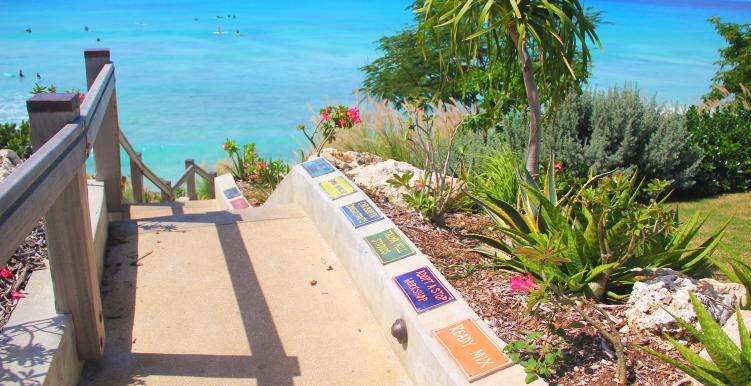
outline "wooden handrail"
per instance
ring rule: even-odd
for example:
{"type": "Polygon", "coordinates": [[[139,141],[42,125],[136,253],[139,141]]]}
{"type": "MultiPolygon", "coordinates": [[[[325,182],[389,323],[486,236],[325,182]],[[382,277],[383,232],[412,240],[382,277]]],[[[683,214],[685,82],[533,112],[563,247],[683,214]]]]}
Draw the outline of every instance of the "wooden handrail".
{"type": "Polygon", "coordinates": [[[137,156],[137,154],[128,140],[120,130],[119,135],[119,142],[130,158],[135,164],[144,176],[148,178],[151,182],[159,188],[161,192],[167,195],[171,199],[175,199],[171,187],[167,185],[137,156]]]}
{"type": "Polygon", "coordinates": [[[175,189],[187,181],[188,177],[193,173],[195,172],[195,166],[191,165],[190,167],[186,168],[184,172],[172,186],[173,193],[175,189]]]}
{"type": "Polygon", "coordinates": [[[106,108],[112,96],[115,87],[114,66],[111,64],[105,64],[86,95],[84,100],[81,105],[81,115],[84,119],[84,125],[87,132],[87,142],[93,145],[107,110],[106,108]]]}

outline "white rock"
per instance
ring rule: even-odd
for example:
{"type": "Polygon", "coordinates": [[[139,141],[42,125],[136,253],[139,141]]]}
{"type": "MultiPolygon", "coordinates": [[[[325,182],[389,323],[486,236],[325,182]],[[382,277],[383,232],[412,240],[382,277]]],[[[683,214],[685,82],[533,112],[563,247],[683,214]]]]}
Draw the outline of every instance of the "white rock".
{"type": "Polygon", "coordinates": [[[711,280],[697,280],[670,269],[658,269],[653,271],[654,276],[650,280],[635,283],[633,290],[628,301],[628,307],[624,312],[629,328],[635,330],[648,329],[656,331],[663,329],[673,329],[677,327],[674,319],[666,310],[692,323],[697,320],[690,301],[689,292],[693,292],[716,320],[722,323],[726,321],[735,308],[736,304],[745,302],[745,290],[741,285],[732,283],[722,283],[711,280]]]}
{"type": "Polygon", "coordinates": [[[2,149],[0,152],[0,181],[4,180],[8,176],[23,162],[17,154],[12,150],[6,149],[2,149]]]}

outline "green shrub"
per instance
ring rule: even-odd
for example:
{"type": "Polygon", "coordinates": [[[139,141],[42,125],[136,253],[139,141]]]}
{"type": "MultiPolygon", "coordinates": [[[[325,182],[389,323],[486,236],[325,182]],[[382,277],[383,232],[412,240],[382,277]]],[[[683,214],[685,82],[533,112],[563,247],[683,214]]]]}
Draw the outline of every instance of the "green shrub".
{"type": "MultiPolygon", "coordinates": [[[[727,261],[720,261],[717,259],[713,259],[714,264],[733,282],[743,285],[746,288],[747,298],[751,298],[751,265],[744,261],[737,255],[729,251],[725,251],[731,255],[727,261]]],[[[751,309],[751,304],[747,304],[747,308],[751,309]]]]}
{"type": "Polygon", "coordinates": [[[646,352],[676,367],[705,385],[720,386],[724,385],[745,386],[751,384],[751,337],[740,312],[736,311],[741,347],[737,346],[703,306],[694,294],[690,293],[691,301],[701,327],[701,331],[691,323],[673,315],[677,322],[695,339],[702,343],[710,356],[711,361],[702,357],[670,336],[664,336],[681,356],[683,360],[678,360],[661,353],[656,352],[646,347],[640,347],[646,352]]]}
{"type": "Polygon", "coordinates": [[[30,129],[29,122],[24,120],[18,125],[14,123],[0,123],[0,149],[9,149],[14,151],[23,159],[28,158],[32,152],[30,129]]]}
{"type": "Polygon", "coordinates": [[[702,195],[729,192],[747,191],[751,186],[751,110],[741,108],[723,107],[717,108],[714,112],[708,111],[700,112],[697,108],[692,106],[686,114],[687,127],[691,134],[692,141],[703,150],[704,155],[696,178],[697,183],[692,192],[702,195]]]}
{"type": "Polygon", "coordinates": [[[626,298],[640,275],[638,268],[669,268],[694,276],[705,276],[711,273],[709,258],[724,234],[724,227],[695,249],[688,247],[703,223],[697,213],[686,223],[680,224],[677,211],[664,205],[665,198],[657,199],[667,183],[657,181],[650,183],[645,190],[637,181],[635,173],[617,173],[600,178],[592,177],[576,191],[559,198],[555,188],[554,168],[551,160],[542,190],[529,175],[524,179],[518,177],[522,190],[518,208],[513,204],[492,197],[476,200],[498,223],[503,234],[512,240],[511,246],[501,239],[478,235],[474,236],[487,244],[476,250],[497,260],[504,266],[520,272],[530,272],[538,278],[546,278],[561,291],[571,293],[582,292],[597,299],[608,298],[619,300],[626,298]],[[645,193],[652,198],[646,203],[638,202],[636,198],[645,193]],[[557,263],[543,266],[541,260],[557,263]]]}
{"type": "Polygon", "coordinates": [[[517,160],[510,147],[504,144],[497,144],[499,145],[485,147],[481,153],[471,153],[472,164],[465,176],[465,180],[470,192],[477,197],[485,199],[489,197],[493,197],[508,202],[515,202],[519,188],[516,176],[516,168],[517,160]]]}
{"type": "MultiPolygon", "coordinates": [[[[682,114],[668,110],[657,104],[654,98],[647,103],[635,87],[626,86],[622,89],[612,88],[606,92],[589,90],[579,95],[571,92],[555,115],[546,120],[543,132],[543,151],[553,151],[569,173],[580,178],[615,169],[638,169],[646,181],[656,178],[672,181],[672,188],[687,189],[694,185],[694,177],[698,170],[701,152],[692,142],[682,114]]],[[[500,125],[505,132],[509,145],[520,154],[526,147],[527,122],[523,116],[510,116],[500,125]]]]}

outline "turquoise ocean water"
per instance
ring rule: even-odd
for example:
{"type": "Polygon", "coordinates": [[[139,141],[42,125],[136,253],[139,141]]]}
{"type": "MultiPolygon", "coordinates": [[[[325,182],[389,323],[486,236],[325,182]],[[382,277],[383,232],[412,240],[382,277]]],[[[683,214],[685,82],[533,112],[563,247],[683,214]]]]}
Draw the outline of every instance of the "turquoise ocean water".
{"type": "MultiPolygon", "coordinates": [[[[328,102],[351,103],[363,77],[358,68],[378,56],[375,40],[411,24],[412,16],[406,10],[409,0],[343,0],[272,2],[246,1],[117,1],[101,0],[41,1],[0,0],[0,74],[14,75],[0,77],[0,122],[25,120],[25,102],[39,72],[43,84],[55,84],[60,90],[85,88],[83,49],[90,47],[110,47],[117,71],[120,126],[144,158],[160,175],[175,179],[187,157],[209,166],[225,155],[219,146],[227,136],[242,142],[256,142],[262,153],[290,159],[301,140],[295,129],[298,123],[308,122],[312,110],[328,102]],[[23,80],[16,76],[20,68],[27,75],[23,80]],[[218,26],[228,34],[213,34],[218,26]],[[238,28],[242,36],[233,35],[238,28]]],[[[626,82],[636,83],[648,95],[656,94],[659,100],[684,104],[695,102],[706,92],[723,42],[706,20],[716,14],[730,21],[751,23],[751,1],[710,1],[688,0],[642,1],[589,0],[586,4],[602,11],[607,23],[598,30],[606,50],[596,53],[592,85],[604,88],[626,82]]]]}

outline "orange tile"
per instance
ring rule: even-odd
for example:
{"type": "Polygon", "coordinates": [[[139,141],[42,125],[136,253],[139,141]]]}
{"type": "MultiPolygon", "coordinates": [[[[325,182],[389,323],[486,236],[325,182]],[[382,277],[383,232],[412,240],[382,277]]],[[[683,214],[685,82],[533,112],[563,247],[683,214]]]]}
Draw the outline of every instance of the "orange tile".
{"type": "Polygon", "coordinates": [[[470,381],[476,380],[513,364],[513,363],[481,329],[474,321],[467,319],[432,332],[463,371],[470,381]]]}

